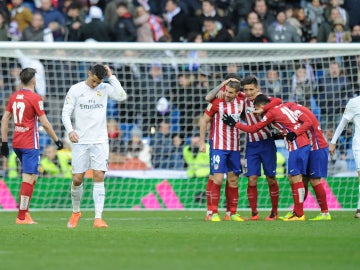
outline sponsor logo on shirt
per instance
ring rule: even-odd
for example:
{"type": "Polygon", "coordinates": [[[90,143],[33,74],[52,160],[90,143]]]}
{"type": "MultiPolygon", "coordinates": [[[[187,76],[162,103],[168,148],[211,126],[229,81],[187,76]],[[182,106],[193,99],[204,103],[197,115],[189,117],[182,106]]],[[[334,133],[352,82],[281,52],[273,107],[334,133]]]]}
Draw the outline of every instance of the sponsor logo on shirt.
{"type": "Polygon", "coordinates": [[[15,126],[14,131],[17,132],[23,133],[29,131],[29,127],[15,126]]]}

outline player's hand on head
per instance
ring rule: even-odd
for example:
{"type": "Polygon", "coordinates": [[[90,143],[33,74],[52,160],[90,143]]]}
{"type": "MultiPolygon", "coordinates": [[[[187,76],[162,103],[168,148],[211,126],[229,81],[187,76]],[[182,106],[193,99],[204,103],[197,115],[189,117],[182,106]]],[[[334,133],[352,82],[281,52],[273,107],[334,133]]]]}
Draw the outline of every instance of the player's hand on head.
{"type": "Polygon", "coordinates": [[[112,74],[112,72],[109,66],[108,65],[104,65],[105,68],[107,72],[107,77],[110,77],[112,74]]]}
{"type": "Polygon", "coordinates": [[[234,125],[235,127],[236,122],[232,116],[227,114],[224,114],[222,118],[222,120],[225,124],[233,127],[234,125]]]}
{"type": "Polygon", "coordinates": [[[290,132],[286,134],[286,139],[291,142],[295,140],[297,136],[296,133],[292,132],[290,132]]]}
{"type": "Polygon", "coordinates": [[[57,150],[59,150],[63,149],[63,142],[60,140],[56,141],[55,143],[57,146],[57,150]]]}
{"type": "Polygon", "coordinates": [[[8,142],[2,142],[1,149],[1,155],[7,158],[8,158],[9,154],[9,151],[8,142]]]}

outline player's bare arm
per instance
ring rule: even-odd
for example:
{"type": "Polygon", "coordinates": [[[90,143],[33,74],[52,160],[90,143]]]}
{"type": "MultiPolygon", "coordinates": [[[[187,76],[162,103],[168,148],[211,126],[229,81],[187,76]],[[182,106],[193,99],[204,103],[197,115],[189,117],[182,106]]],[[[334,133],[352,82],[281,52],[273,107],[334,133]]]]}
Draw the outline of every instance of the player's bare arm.
{"type": "Polygon", "coordinates": [[[112,76],[112,72],[109,66],[108,65],[104,65],[105,70],[106,68],[107,73],[107,77],[108,77],[112,76]]]}
{"type": "Polygon", "coordinates": [[[211,119],[208,115],[204,113],[203,117],[200,120],[200,133],[199,150],[201,152],[206,152],[206,147],[205,138],[208,125],[209,124],[211,119]]]}

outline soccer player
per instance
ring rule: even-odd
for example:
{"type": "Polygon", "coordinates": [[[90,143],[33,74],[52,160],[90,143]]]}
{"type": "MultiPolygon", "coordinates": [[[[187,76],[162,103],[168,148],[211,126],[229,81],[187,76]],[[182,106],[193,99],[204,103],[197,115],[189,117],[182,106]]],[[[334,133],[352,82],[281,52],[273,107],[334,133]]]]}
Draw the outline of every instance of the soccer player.
{"type": "Polygon", "coordinates": [[[359,194],[358,198],[357,209],[354,218],[360,218],[360,98],[359,96],[349,100],[344,111],[342,118],[336,129],[332,139],[329,146],[329,150],[331,155],[335,154],[336,147],[336,143],[341,134],[343,130],[350,121],[353,121],[355,125],[355,132],[353,137],[352,148],[353,154],[355,159],[359,180],[359,194]]]}
{"type": "Polygon", "coordinates": [[[212,103],[208,105],[200,122],[200,147],[199,151],[204,152],[206,151],[205,137],[208,124],[213,121],[214,130],[211,134],[212,148],[211,157],[210,172],[213,176],[213,182],[211,186],[210,195],[211,204],[210,208],[212,212],[210,220],[216,222],[221,221],[218,211],[218,206],[220,198],[220,192],[225,172],[227,174],[228,188],[228,195],[227,195],[230,213],[230,220],[240,222],[245,220],[237,212],[238,199],[239,195],[238,190],[238,178],[242,170],[240,163],[240,131],[233,127],[229,127],[223,124],[221,120],[224,114],[229,114],[239,121],[242,112],[244,100],[237,97],[241,87],[240,82],[230,81],[226,84],[225,99],[215,99],[212,103]]]}
{"type": "MultiPolygon", "coordinates": [[[[216,97],[220,98],[224,98],[226,88],[226,84],[231,81],[242,83],[240,77],[235,73],[229,73],[225,76],[225,80],[214,88],[206,95],[205,100],[211,103],[216,97]]],[[[207,209],[207,213],[205,219],[206,221],[211,220],[212,215],[211,204],[210,192],[213,184],[214,176],[210,173],[206,187],[207,209]]],[[[228,181],[226,181],[225,189],[226,203],[226,211],[225,220],[231,220],[230,216],[230,212],[229,197],[228,199],[229,191],[228,193],[229,188],[228,181]]],[[[209,137],[211,138],[214,131],[213,121],[211,121],[210,132],[209,137]]],[[[209,142],[210,146],[210,159],[212,156],[212,141],[210,138],[209,142]]],[[[245,98],[245,95],[240,91],[238,91],[238,96],[241,98],[245,98]]]]}
{"type": "MultiPolygon", "coordinates": [[[[320,221],[321,220],[332,220],[328,208],[326,196],[326,192],[321,182],[321,178],[327,177],[328,161],[329,150],[327,142],[316,116],[306,107],[293,102],[288,102],[284,105],[293,111],[299,111],[305,114],[312,121],[312,125],[308,131],[308,136],[310,140],[311,149],[310,150],[309,158],[306,175],[303,175],[303,179],[305,191],[304,199],[305,201],[308,193],[308,183],[310,182],[315,193],[321,212],[321,213],[310,220],[320,221]]],[[[272,107],[277,105],[270,103],[263,108],[264,112],[265,112],[272,107]]],[[[283,219],[292,215],[292,212],[288,212],[284,217],[279,217],[279,219],[283,219]]]]}
{"type": "Polygon", "coordinates": [[[13,118],[14,126],[14,130],[12,143],[12,147],[22,165],[22,183],[20,189],[18,214],[16,220],[16,224],[38,224],[31,217],[28,211],[35,184],[39,174],[38,168],[40,157],[40,152],[38,126],[38,120],[47,133],[56,144],[58,150],[63,149],[63,144],[56,134],[51,124],[48,120],[44,110],[43,100],[39,95],[35,93],[36,81],[35,75],[37,70],[30,68],[25,68],[20,72],[21,88],[10,96],[1,122],[1,135],[2,139],[1,154],[7,158],[9,156],[8,135],[8,127],[10,119],[13,118]]]}
{"type": "MultiPolygon", "coordinates": [[[[253,125],[245,125],[234,120],[230,115],[224,114],[223,121],[226,125],[234,126],[246,132],[253,133],[266,126],[271,124],[283,134],[289,152],[288,169],[289,179],[292,191],[294,203],[294,211],[292,215],[283,220],[286,221],[301,221],[305,220],[303,205],[305,192],[304,185],[302,181],[302,175],[306,175],[306,170],[309,157],[310,147],[310,142],[306,132],[311,126],[311,120],[304,114],[298,111],[294,112],[292,111],[283,104],[267,110],[261,121],[253,125]]],[[[265,105],[270,103],[270,99],[266,95],[260,94],[254,99],[254,105],[256,109],[260,109],[265,105]]]]}
{"type": "MultiPolygon", "coordinates": [[[[261,165],[263,168],[265,173],[269,188],[272,207],[270,215],[264,219],[270,221],[277,219],[278,211],[279,188],[276,178],[276,168],[277,164],[276,157],[276,147],[272,135],[270,127],[265,126],[255,133],[247,133],[247,139],[245,157],[247,164],[247,171],[248,183],[247,194],[252,214],[251,215],[250,220],[258,220],[259,218],[257,207],[258,192],[257,187],[258,178],[261,174],[261,165]]],[[[252,125],[262,120],[259,115],[253,113],[255,109],[253,102],[257,95],[261,94],[257,78],[251,75],[243,79],[242,84],[244,93],[238,94],[241,96],[245,95],[246,97],[243,110],[247,124],[252,125]]]]}
{"type": "Polygon", "coordinates": [[[104,178],[108,163],[109,153],[106,112],[108,96],[118,101],[122,101],[126,99],[127,95],[120,83],[107,65],[96,64],[89,70],[87,79],[72,86],[69,90],[66,96],[62,112],[62,121],[68,135],[70,141],[74,143],[72,150],[72,183],[71,187],[72,213],[67,225],[68,228],[75,228],[81,216],[80,208],[80,204],[83,192],[83,177],[88,169],[93,169],[93,197],[95,208],[95,217],[93,226],[96,228],[104,228],[108,227],[107,223],[102,219],[102,214],[104,206],[105,196],[104,178]],[[106,76],[108,79],[109,83],[103,83],[106,76]],[[74,116],[74,126],[72,125],[71,116],[74,116]]]}

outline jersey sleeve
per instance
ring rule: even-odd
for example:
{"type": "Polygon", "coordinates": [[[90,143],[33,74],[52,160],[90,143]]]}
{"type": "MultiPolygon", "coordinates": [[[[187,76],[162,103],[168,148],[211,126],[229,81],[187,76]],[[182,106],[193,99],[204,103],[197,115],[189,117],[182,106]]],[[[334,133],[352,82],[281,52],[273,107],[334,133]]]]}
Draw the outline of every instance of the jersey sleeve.
{"type": "Polygon", "coordinates": [[[301,112],[299,116],[299,119],[302,123],[298,129],[294,131],[297,134],[295,135],[300,135],[304,133],[312,126],[312,122],[310,118],[304,113],[301,112]]]}
{"type": "Polygon", "coordinates": [[[270,109],[279,105],[282,104],[282,100],[280,98],[272,97],[270,99],[270,103],[267,104],[262,108],[264,112],[266,112],[270,109]]]}
{"type": "Polygon", "coordinates": [[[73,94],[72,88],[71,87],[67,94],[65,99],[62,111],[62,121],[68,135],[72,130],[73,132],[73,127],[71,121],[71,116],[74,110],[76,102],[76,98],[73,94]]]}
{"type": "Polygon", "coordinates": [[[345,111],[344,109],[343,117],[350,122],[354,117],[355,115],[354,113],[355,109],[354,111],[355,106],[353,105],[355,105],[352,99],[351,98],[346,106],[345,111]]]}
{"type": "Polygon", "coordinates": [[[34,95],[34,98],[32,100],[33,106],[35,110],[35,113],[39,116],[41,116],[45,114],[44,105],[42,98],[38,95],[34,95]]]}
{"type": "Polygon", "coordinates": [[[126,100],[127,96],[127,95],[121,84],[118,80],[115,75],[113,75],[109,77],[109,97],[110,97],[118,101],[121,101],[126,100]]]}
{"type": "Polygon", "coordinates": [[[219,104],[218,106],[219,102],[219,99],[215,99],[213,102],[209,103],[204,113],[208,115],[211,119],[212,118],[214,114],[218,112],[219,104]]]}
{"type": "Polygon", "coordinates": [[[272,113],[271,112],[267,112],[264,116],[261,121],[257,122],[255,125],[245,125],[241,123],[240,122],[236,123],[235,127],[243,131],[250,133],[254,133],[258,131],[264,127],[270,124],[274,119],[274,117],[272,113]]]}

